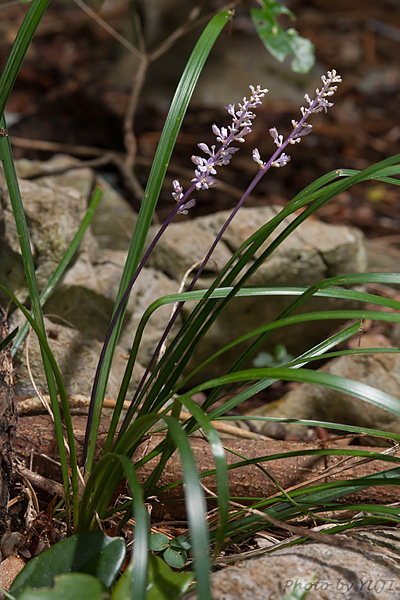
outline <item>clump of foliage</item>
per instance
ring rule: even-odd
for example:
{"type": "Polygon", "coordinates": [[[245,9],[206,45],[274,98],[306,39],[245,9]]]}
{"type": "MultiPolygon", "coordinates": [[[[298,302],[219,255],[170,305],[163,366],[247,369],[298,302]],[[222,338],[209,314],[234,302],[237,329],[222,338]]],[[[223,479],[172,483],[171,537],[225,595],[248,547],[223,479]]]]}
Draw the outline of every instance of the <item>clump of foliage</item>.
{"type": "MultiPolygon", "coordinates": [[[[32,307],[28,310],[9,290],[1,286],[21,311],[39,338],[53,413],[64,488],[64,504],[59,516],[67,525],[69,537],[30,561],[9,590],[12,598],[33,599],[80,597],[99,600],[106,592],[111,599],[177,598],[195,581],[200,600],[211,599],[210,572],[214,558],[230,544],[244,540],[265,526],[265,519],[290,520],[311,510],[316,514],[330,508],[346,510],[348,505],[335,503],[355,489],[389,483],[400,474],[396,466],[371,478],[315,485],[288,494],[279,489],[276,496],[267,500],[254,499],[249,512],[230,510],[228,469],[223,446],[212,421],[278,380],[307,382],[340,390],[400,416],[398,399],[364,384],[306,368],[313,361],[347,353],[398,352],[394,347],[333,351],[336,346],[357,333],[362,318],[399,322],[400,302],[347,288],[369,282],[399,285],[400,275],[392,273],[349,274],[320,281],[311,286],[254,288],[245,286],[251,276],[295,229],[329,200],[357,183],[376,180],[399,186],[400,156],[393,157],[361,171],[343,169],[327,173],[298,194],[277,215],[253,234],[237,251],[206,290],[193,290],[222,235],[253,189],[271,168],[283,168],[291,159],[286,150],[312,131],[310,120],[314,113],[328,110],[341,79],[334,69],[321,77],[322,83],[313,96],[305,95],[305,103],[287,136],[268,126],[274,149],[267,160],[254,148],[255,175],[228,218],[185,292],[161,298],[147,309],[138,327],[101,458],[95,462],[96,443],[107,382],[129,295],[153,247],[174,218],[194,206],[193,195],[216,185],[217,169],[228,165],[250,132],[258,109],[267,91],[259,85],[250,86],[250,97],[228,106],[229,126],[212,125],[216,145],[197,144],[202,154],[192,156],[195,172],[187,190],[175,179],[172,194],[176,204],[145,253],[143,249],[174,144],[199,75],[217,37],[234,13],[226,9],[211,19],[192,52],[173,99],[152,166],[93,385],[82,466],[78,464],[72,423],[65,387],[44,328],[42,306],[71,259],[101,197],[98,192],[93,199],[85,219],[65,257],[47,286],[39,294],[26,222],[4,117],[1,122],[0,152],[15,217],[32,307]],[[292,294],[296,299],[272,322],[264,324],[219,351],[183,378],[183,369],[203,337],[227,305],[237,297],[292,294]],[[171,454],[179,450],[184,474],[186,508],[190,533],[189,538],[170,540],[149,536],[149,520],[145,502],[152,503],[160,491],[159,478],[171,454]],[[355,321],[295,358],[280,350],[275,357],[256,357],[260,347],[275,329],[320,319],[355,321]],[[158,306],[178,303],[135,394],[121,426],[119,422],[142,334],[148,320],[158,306]],[[187,436],[200,427],[207,438],[214,458],[218,489],[217,518],[208,523],[206,499],[187,436]],[[119,507],[121,526],[134,515],[133,553],[120,577],[127,549],[122,537],[111,538],[98,530],[100,522],[117,513],[109,507],[121,479],[126,478],[133,499],[119,507]],[[385,312],[358,309],[294,314],[295,310],[316,294],[332,298],[345,298],[385,307],[385,312]],[[225,375],[191,388],[191,378],[227,349],[252,339],[225,375]],[[136,463],[131,462],[136,449],[161,418],[165,424],[165,436],[158,446],[136,463]],[[164,355],[160,352],[184,303],[197,302],[177,334],[169,340],[164,355]],[[146,481],[139,484],[136,469],[156,456],[159,461],[146,481]],[[249,384],[245,391],[238,389],[220,406],[228,385],[249,384]],[[209,394],[201,407],[191,399],[200,390],[209,394]],[[290,214],[294,217],[274,240],[272,235],[290,214]],[[193,416],[181,424],[179,418],[183,407],[193,416]],[[79,491],[80,466],[83,472],[83,493],[79,491]],[[242,368],[250,359],[255,361],[252,369],[242,368]],[[174,572],[169,565],[187,570],[174,572]],[[63,421],[66,429],[67,445],[64,440],[63,421]]],[[[33,0],[20,30],[0,79],[0,111],[2,115],[25,53],[49,0],[33,0]]],[[[278,3],[264,1],[262,11],[252,11],[256,26],[279,58],[285,51],[270,41],[283,34],[267,15],[272,7],[277,12],[278,3]]],[[[399,508],[369,507],[367,512],[351,523],[339,522],[329,533],[378,519],[399,521],[399,508]]],[[[308,454],[332,454],[370,456],[374,453],[346,449],[333,451],[323,450],[303,451],[308,454]]],[[[360,428],[321,422],[306,422],[344,431],[361,432],[360,428]]],[[[400,435],[363,428],[363,432],[400,441],[400,435]]],[[[304,44],[290,32],[292,51],[304,44]]],[[[380,460],[398,464],[398,457],[378,454],[380,460]]],[[[259,464],[275,459],[277,454],[257,458],[259,464]]],[[[17,333],[13,331],[3,344],[8,344],[17,333]]],[[[243,459],[234,468],[253,462],[243,459]]],[[[22,330],[14,341],[22,342],[22,330]]]]}

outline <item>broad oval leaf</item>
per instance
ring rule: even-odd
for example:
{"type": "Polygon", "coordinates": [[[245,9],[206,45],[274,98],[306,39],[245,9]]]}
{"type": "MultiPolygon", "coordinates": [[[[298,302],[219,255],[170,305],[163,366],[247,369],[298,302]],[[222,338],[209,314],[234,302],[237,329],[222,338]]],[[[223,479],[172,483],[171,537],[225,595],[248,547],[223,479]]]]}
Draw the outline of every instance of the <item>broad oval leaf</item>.
{"type": "Polygon", "coordinates": [[[62,575],[55,578],[55,585],[53,589],[45,588],[36,590],[29,588],[24,590],[22,594],[18,596],[18,600],[76,600],[83,597],[86,600],[104,600],[104,589],[100,581],[96,578],[90,575],[81,573],[73,573],[66,575],[62,575]]]}
{"type": "Polygon", "coordinates": [[[158,532],[150,534],[148,540],[148,545],[150,551],[159,552],[166,549],[169,545],[169,537],[164,534],[158,532]]]}
{"type": "Polygon", "coordinates": [[[291,65],[292,70],[299,73],[306,73],[312,68],[315,62],[314,47],[311,41],[302,37],[292,28],[286,30],[276,21],[276,16],[281,13],[286,13],[293,19],[295,18],[294,14],[283,5],[273,0],[263,0],[264,5],[262,9],[251,8],[251,16],[258,35],[267,49],[277,60],[281,62],[290,54],[294,55],[291,65]]]}
{"type": "Polygon", "coordinates": [[[125,557],[126,552],[125,541],[121,538],[112,538],[99,531],[91,531],[79,534],[63,540],[28,562],[28,563],[15,579],[10,589],[11,594],[17,596],[27,588],[54,587],[55,579],[58,575],[75,572],[85,573],[97,577],[104,586],[109,588],[117,575],[125,557]]]}
{"type": "Polygon", "coordinates": [[[163,558],[167,564],[173,568],[178,569],[182,569],[186,565],[187,559],[187,553],[182,550],[176,550],[169,547],[163,554],[163,558]]]}

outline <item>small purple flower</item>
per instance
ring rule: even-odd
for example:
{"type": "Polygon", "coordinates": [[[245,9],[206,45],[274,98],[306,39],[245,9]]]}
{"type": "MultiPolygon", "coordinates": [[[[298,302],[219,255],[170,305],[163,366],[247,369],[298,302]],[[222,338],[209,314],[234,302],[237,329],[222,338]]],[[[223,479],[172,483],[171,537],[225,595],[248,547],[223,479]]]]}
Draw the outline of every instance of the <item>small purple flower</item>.
{"type": "Polygon", "coordinates": [[[219,128],[215,123],[212,126],[212,130],[214,134],[216,137],[217,141],[224,143],[228,136],[228,129],[224,127],[219,128]]]}
{"type": "Polygon", "coordinates": [[[323,75],[321,77],[323,85],[320,91],[318,87],[315,91],[316,95],[314,100],[311,99],[308,94],[304,96],[308,104],[308,108],[301,107],[300,109],[303,117],[306,117],[313,113],[317,113],[323,111],[327,112],[327,109],[333,106],[333,103],[328,101],[327,98],[333,95],[337,91],[337,86],[330,84],[335,83],[340,83],[342,80],[335,70],[327,71],[327,76],[323,75]]]}
{"type": "Polygon", "coordinates": [[[175,180],[172,182],[174,190],[172,193],[173,198],[177,201],[177,202],[181,200],[183,196],[183,187],[181,187],[179,181],[177,180],[175,180]]]}
{"type": "Polygon", "coordinates": [[[275,144],[280,148],[282,146],[283,142],[283,136],[278,134],[278,132],[276,128],[275,127],[269,129],[269,133],[273,139],[275,144]]]}
{"type": "Polygon", "coordinates": [[[237,152],[240,148],[232,147],[228,147],[228,148],[220,150],[219,155],[218,161],[216,162],[216,166],[225,166],[229,164],[233,154],[237,152]]]}
{"type": "Polygon", "coordinates": [[[291,159],[292,158],[284,153],[282,153],[278,158],[271,163],[271,166],[276,167],[281,167],[286,166],[291,159]]]}
{"type": "Polygon", "coordinates": [[[198,146],[200,149],[201,150],[206,154],[213,156],[213,150],[215,150],[215,146],[212,146],[212,150],[204,143],[199,143],[198,146]]]}
{"type": "Polygon", "coordinates": [[[230,104],[226,107],[225,107],[229,115],[230,114],[235,120],[235,106],[234,104],[230,104]]]}
{"type": "Polygon", "coordinates": [[[202,171],[203,173],[207,173],[212,175],[216,174],[216,171],[214,167],[215,162],[213,158],[208,158],[210,159],[202,159],[202,163],[203,164],[199,165],[198,170],[202,171]]]}
{"type": "Polygon", "coordinates": [[[256,147],[253,151],[252,156],[253,156],[253,160],[259,165],[260,169],[263,169],[266,165],[267,164],[263,162],[261,158],[259,150],[256,147]]]}
{"type": "MultiPolygon", "coordinates": [[[[227,127],[219,127],[214,123],[211,128],[217,140],[221,145],[217,151],[216,146],[212,145],[210,150],[208,145],[202,142],[198,144],[200,150],[210,157],[208,159],[194,155],[190,158],[196,167],[195,172],[195,177],[191,180],[196,189],[207,189],[216,185],[216,181],[212,176],[217,174],[216,167],[228,165],[233,155],[239,149],[229,145],[235,141],[241,143],[245,142],[245,136],[251,132],[252,121],[255,117],[255,113],[249,109],[256,108],[261,105],[261,98],[269,91],[258,86],[250,86],[251,95],[248,101],[244,96],[242,103],[238,103],[238,110],[235,110],[235,104],[229,104],[226,108],[227,112],[232,118],[232,123],[227,127]]],[[[173,196],[180,194],[179,190],[174,188],[173,196]]],[[[187,206],[185,203],[182,208],[186,211],[187,206]]],[[[183,199],[183,195],[178,198],[183,199]]]]}
{"type": "Polygon", "coordinates": [[[196,205],[196,200],[194,199],[190,199],[190,200],[182,205],[179,209],[177,214],[181,214],[185,215],[188,214],[188,210],[196,205]]]}
{"type": "Polygon", "coordinates": [[[201,189],[205,190],[216,185],[216,181],[206,172],[201,171],[198,169],[196,169],[195,172],[196,177],[190,180],[195,184],[196,189],[200,190],[201,189]]]}

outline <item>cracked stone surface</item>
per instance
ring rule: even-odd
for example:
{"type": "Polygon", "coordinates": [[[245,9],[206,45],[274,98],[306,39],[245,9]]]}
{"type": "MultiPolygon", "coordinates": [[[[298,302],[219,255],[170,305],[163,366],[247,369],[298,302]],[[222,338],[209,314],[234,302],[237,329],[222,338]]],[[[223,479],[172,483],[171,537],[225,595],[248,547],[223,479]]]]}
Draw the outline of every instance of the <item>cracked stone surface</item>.
{"type": "MultiPolygon", "coordinates": [[[[400,419],[394,415],[383,409],[357,398],[349,396],[338,391],[304,383],[289,392],[280,399],[253,411],[251,415],[274,417],[302,419],[311,419],[352,425],[400,433],[400,419]]],[[[373,355],[361,354],[338,357],[332,360],[322,367],[319,371],[347,378],[368,385],[394,397],[394,404],[400,412],[400,400],[398,400],[400,385],[400,354],[385,354],[373,355]]],[[[268,430],[268,424],[260,425],[260,421],[253,421],[254,426],[266,434],[268,430]]],[[[300,433],[300,426],[285,424],[286,429],[295,433],[300,433]]]]}
{"type": "MultiPolygon", "coordinates": [[[[364,272],[367,264],[363,234],[354,228],[324,224],[315,218],[305,222],[286,239],[249,280],[248,285],[311,285],[327,277],[352,272],[364,272]]],[[[208,216],[199,218],[192,222],[174,223],[161,239],[148,263],[165,272],[171,277],[179,278],[196,262],[204,257],[212,241],[231,213],[224,211],[208,216]]],[[[221,339],[226,345],[242,335],[274,319],[290,301],[290,297],[269,297],[258,298],[237,298],[232,301],[206,335],[202,346],[197,351],[188,366],[188,370],[195,364],[199,364],[221,348],[221,339]]],[[[257,208],[244,208],[234,219],[217,247],[215,258],[210,261],[196,287],[200,289],[208,286],[225,263],[247,238],[278,214],[280,206],[257,208]]],[[[277,343],[284,343],[291,353],[301,352],[332,329],[332,323],[313,322],[313,327],[304,324],[291,326],[290,338],[284,329],[274,335],[265,349],[272,350],[277,343]]],[[[237,350],[231,350],[218,361],[207,366],[207,378],[221,376],[238,354],[237,350]]],[[[343,308],[350,305],[346,302],[315,298],[307,302],[302,312],[323,309],[343,308]]],[[[257,259],[270,242],[274,240],[296,216],[285,219],[255,254],[257,259]]],[[[200,373],[192,382],[197,383],[205,376],[200,373]]]]}
{"type": "MultiPolygon", "coordinates": [[[[130,241],[137,217],[130,205],[103,180],[103,196],[93,223],[86,233],[80,248],[44,309],[52,321],[59,323],[59,316],[80,331],[87,341],[101,342],[106,334],[130,241]]],[[[69,157],[57,156],[46,162],[19,161],[17,165],[30,231],[39,284],[43,285],[54,270],[79,226],[87,208],[88,200],[98,178],[91,169],[74,169],[76,161],[69,157]]],[[[366,268],[366,253],[362,234],[354,228],[328,225],[312,219],[302,224],[261,266],[249,281],[250,285],[270,285],[313,284],[324,278],[346,272],[363,272],[366,268]]],[[[148,305],[159,297],[176,293],[187,270],[205,256],[229,213],[221,212],[189,221],[176,221],[169,226],[135,285],[129,301],[120,343],[125,352],[129,351],[140,319],[148,305]]],[[[203,340],[187,370],[198,364],[232,340],[274,319],[291,300],[290,296],[266,296],[259,298],[235,298],[224,311],[203,340]]],[[[249,236],[277,215],[281,207],[243,208],[228,227],[196,288],[207,288],[235,251],[249,236]]],[[[1,194],[2,212],[0,216],[2,264],[2,282],[24,299],[27,295],[21,257],[7,193],[3,182],[1,194]]],[[[264,350],[272,350],[278,342],[284,342],[289,352],[298,354],[333,328],[331,323],[315,322],[312,327],[301,324],[291,327],[289,338],[285,329],[273,336],[264,350]]],[[[139,362],[147,363],[168,321],[172,306],[168,305],[157,310],[146,327],[139,355],[139,362]]],[[[235,350],[225,354],[192,380],[193,384],[224,373],[238,354],[235,350]]],[[[309,311],[321,308],[343,308],[348,303],[315,298],[308,302],[303,310],[309,311]]],[[[256,253],[256,259],[271,241],[277,237],[295,216],[285,220],[256,253]]],[[[187,303],[182,314],[184,320],[194,305],[187,303]]],[[[149,240],[156,231],[152,227],[149,240]]]]}
{"type": "MultiPolygon", "coordinates": [[[[308,544],[279,549],[272,553],[261,557],[243,561],[219,571],[211,576],[212,591],[214,600],[280,600],[291,592],[306,593],[307,600],[393,600],[398,597],[400,586],[400,534],[398,529],[388,529],[373,531],[355,531],[341,537],[342,542],[339,547],[332,544],[312,541],[308,544]]],[[[196,596],[195,591],[183,596],[183,600],[195,600],[196,596]]]]}
{"type": "MultiPolygon", "coordinates": [[[[68,394],[78,394],[90,396],[94,377],[102,345],[100,341],[88,339],[76,329],[58,324],[45,318],[45,325],[51,349],[61,372],[66,389],[68,394]]],[[[33,382],[37,385],[42,393],[47,393],[47,387],[39,344],[36,336],[32,335],[28,341],[28,350],[25,343],[23,349],[18,351],[14,358],[14,362],[16,375],[15,392],[17,396],[25,397],[36,396],[36,392],[33,382]]],[[[106,394],[110,398],[116,398],[119,390],[129,355],[119,345],[116,350],[106,394]]],[[[129,391],[133,393],[144,370],[138,363],[135,367],[129,391]]],[[[15,314],[12,318],[12,326],[18,325],[20,318],[15,314]]]]}

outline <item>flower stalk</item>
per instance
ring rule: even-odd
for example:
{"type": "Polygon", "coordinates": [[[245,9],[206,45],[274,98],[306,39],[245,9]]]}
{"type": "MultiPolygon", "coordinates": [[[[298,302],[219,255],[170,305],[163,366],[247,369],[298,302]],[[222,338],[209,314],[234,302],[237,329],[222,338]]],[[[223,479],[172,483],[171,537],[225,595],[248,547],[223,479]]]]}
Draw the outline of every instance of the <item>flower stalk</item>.
{"type": "MultiPolygon", "coordinates": [[[[244,143],[246,137],[251,131],[252,122],[256,116],[253,110],[262,105],[261,100],[269,90],[250,85],[251,95],[248,100],[245,96],[236,110],[234,104],[230,104],[225,108],[232,119],[231,125],[219,128],[215,123],[211,129],[220,145],[217,151],[216,145],[209,146],[202,142],[197,145],[208,158],[194,155],[190,158],[195,166],[195,176],[191,180],[191,184],[186,193],[178,180],[174,180],[172,196],[177,203],[155,237],[142,259],[137,270],[120,302],[109,329],[108,336],[112,333],[118,316],[134,283],[145,264],[151,252],[167,227],[177,214],[187,214],[189,209],[195,205],[195,199],[190,196],[196,190],[206,190],[216,185],[216,167],[227,166],[239,148],[230,144],[234,142],[244,143]]],[[[253,160],[259,165],[260,169],[251,182],[219,232],[188,288],[187,291],[191,291],[201,275],[215,248],[229,225],[249,195],[261,179],[271,167],[284,167],[290,160],[290,156],[283,151],[289,144],[293,145],[301,142],[301,138],[312,132],[312,126],[306,120],[314,113],[325,111],[334,104],[327,99],[335,93],[337,86],[332,84],[341,82],[341,77],[333,70],[321,77],[323,85],[320,91],[317,87],[315,99],[311,99],[307,93],[305,96],[308,106],[299,108],[302,116],[299,121],[292,120],[292,131],[285,140],[278,132],[276,128],[271,128],[269,132],[277,148],[269,160],[265,163],[256,147],[253,151],[253,160]]],[[[149,374],[156,362],[160,351],[182,309],[184,303],[180,302],[172,315],[137,388],[120,430],[120,434],[125,430],[137,407],[138,399],[149,374]]],[[[91,408],[97,387],[97,372],[92,393],[91,408]]],[[[100,371],[103,357],[101,355],[97,371],[100,371]]],[[[85,440],[85,450],[87,449],[88,433],[85,440]]],[[[107,347],[107,338],[103,347],[107,347]]],[[[90,412],[88,422],[91,417],[90,412]]]]}

